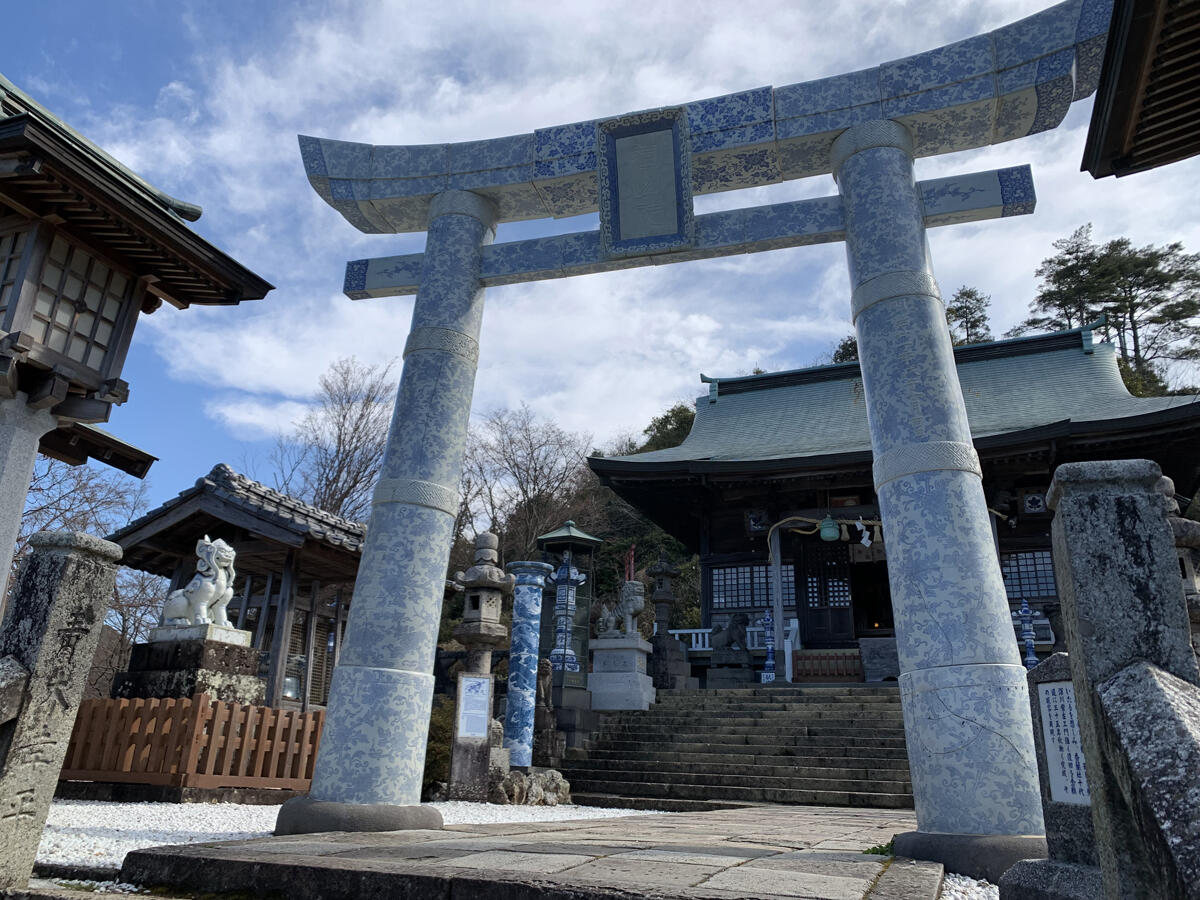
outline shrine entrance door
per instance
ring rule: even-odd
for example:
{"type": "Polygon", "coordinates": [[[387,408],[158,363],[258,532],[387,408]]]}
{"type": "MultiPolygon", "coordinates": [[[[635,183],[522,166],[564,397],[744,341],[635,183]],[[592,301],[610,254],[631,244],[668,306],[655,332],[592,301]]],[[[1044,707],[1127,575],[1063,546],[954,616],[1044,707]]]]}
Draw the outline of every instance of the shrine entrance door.
{"type": "Polygon", "coordinates": [[[814,540],[810,538],[795,540],[796,590],[797,611],[799,616],[801,645],[806,648],[855,646],[854,614],[851,587],[851,570],[847,543],[814,540]]]}

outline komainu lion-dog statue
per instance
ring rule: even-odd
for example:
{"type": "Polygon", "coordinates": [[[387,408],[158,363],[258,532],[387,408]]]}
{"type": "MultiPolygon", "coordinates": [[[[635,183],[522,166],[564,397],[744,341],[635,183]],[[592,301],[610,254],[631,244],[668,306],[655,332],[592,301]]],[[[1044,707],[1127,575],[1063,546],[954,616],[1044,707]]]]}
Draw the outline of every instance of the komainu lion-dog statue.
{"type": "Polygon", "coordinates": [[[212,624],[224,627],[232,627],[226,609],[233,595],[235,551],[221,539],[213,541],[207,535],[196,544],[197,565],[196,573],[186,586],[171,593],[164,604],[161,625],[199,625],[212,624]]]}

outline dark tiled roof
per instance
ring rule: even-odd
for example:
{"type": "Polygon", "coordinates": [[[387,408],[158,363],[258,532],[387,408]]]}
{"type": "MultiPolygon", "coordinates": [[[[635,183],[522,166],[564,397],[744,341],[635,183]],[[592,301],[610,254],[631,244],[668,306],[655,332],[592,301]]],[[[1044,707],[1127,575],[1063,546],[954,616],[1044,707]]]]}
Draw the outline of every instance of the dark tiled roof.
{"type": "Polygon", "coordinates": [[[197,480],[194,486],[111,535],[108,539],[119,543],[122,536],[132,532],[196,495],[206,492],[254,516],[310,539],[355,553],[360,553],[365,536],[366,526],[325,511],[268,487],[237,472],[225,463],[219,463],[205,476],[197,480]]]}

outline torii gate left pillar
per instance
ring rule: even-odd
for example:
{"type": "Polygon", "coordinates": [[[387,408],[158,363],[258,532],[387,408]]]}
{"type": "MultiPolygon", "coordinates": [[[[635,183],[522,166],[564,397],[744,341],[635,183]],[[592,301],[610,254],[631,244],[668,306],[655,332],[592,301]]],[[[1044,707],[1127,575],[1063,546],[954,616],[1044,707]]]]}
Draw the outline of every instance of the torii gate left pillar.
{"type": "Polygon", "coordinates": [[[450,190],[433,198],[426,247],[398,393],[360,564],[344,648],[332,680],[329,707],[336,712],[327,719],[309,796],[290,799],[279,811],[276,834],[440,828],[443,819],[433,807],[419,805],[434,682],[433,670],[447,556],[458,506],[458,488],[477,364],[484,291],[479,278],[481,248],[494,240],[497,211],[489,200],[468,191],[450,190]]]}

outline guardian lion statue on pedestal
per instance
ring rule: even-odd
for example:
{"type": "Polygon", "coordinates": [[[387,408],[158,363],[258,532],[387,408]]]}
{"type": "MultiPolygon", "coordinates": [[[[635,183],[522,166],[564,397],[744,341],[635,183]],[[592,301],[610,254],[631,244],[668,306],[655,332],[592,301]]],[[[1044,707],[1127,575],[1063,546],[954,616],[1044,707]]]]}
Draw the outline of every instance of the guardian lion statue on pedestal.
{"type": "Polygon", "coordinates": [[[598,624],[598,638],[615,638],[623,636],[639,636],[635,620],[636,615],[644,609],[644,585],[638,581],[627,581],[622,586],[618,602],[614,605],[606,604],[602,606],[598,624]]]}
{"type": "Polygon", "coordinates": [[[211,624],[223,627],[233,627],[225,611],[233,595],[235,551],[221,539],[213,541],[207,535],[195,545],[198,560],[195,574],[187,586],[171,593],[164,604],[161,624],[182,626],[211,624]]]}

